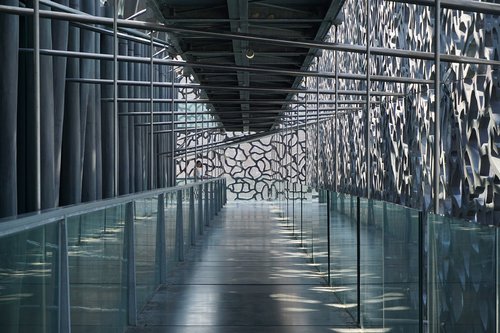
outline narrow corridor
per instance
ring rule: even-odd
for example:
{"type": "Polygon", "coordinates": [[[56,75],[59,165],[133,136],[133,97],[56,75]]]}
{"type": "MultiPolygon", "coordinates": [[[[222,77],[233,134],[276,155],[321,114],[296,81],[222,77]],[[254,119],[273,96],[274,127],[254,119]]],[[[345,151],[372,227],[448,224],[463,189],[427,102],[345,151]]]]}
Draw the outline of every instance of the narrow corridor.
{"type": "Polygon", "coordinates": [[[188,333],[261,332],[290,332],[294,333],[319,332],[353,332],[353,320],[342,307],[338,299],[326,285],[321,275],[301,248],[284,221],[280,217],[278,208],[271,203],[261,202],[230,202],[212,222],[206,233],[183,263],[176,268],[167,285],[160,287],[139,317],[139,327],[129,328],[128,333],[157,333],[184,332],[188,333]]]}

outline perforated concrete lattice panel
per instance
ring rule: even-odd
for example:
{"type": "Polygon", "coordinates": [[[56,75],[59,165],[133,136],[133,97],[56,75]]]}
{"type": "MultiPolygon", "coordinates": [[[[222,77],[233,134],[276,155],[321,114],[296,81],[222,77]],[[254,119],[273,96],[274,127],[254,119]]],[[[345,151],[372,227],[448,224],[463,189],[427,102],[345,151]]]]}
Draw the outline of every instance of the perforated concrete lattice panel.
{"type": "MultiPolygon", "coordinates": [[[[206,175],[214,177],[222,176],[227,178],[228,194],[228,200],[266,200],[276,198],[278,190],[277,183],[284,179],[294,179],[298,182],[305,182],[304,163],[304,155],[305,143],[303,139],[304,130],[290,131],[272,135],[253,141],[211,151],[198,151],[196,159],[203,162],[206,175]]],[[[241,133],[210,133],[206,132],[197,136],[197,145],[201,147],[203,143],[219,141],[243,134],[241,133]]],[[[184,171],[186,167],[185,158],[179,158],[178,163],[178,179],[184,179],[184,171]]],[[[188,158],[187,170],[188,176],[194,176],[195,158],[188,158]]],[[[187,147],[195,147],[195,136],[188,136],[187,147]]],[[[181,148],[185,147],[184,136],[180,136],[178,141],[181,148]]]]}

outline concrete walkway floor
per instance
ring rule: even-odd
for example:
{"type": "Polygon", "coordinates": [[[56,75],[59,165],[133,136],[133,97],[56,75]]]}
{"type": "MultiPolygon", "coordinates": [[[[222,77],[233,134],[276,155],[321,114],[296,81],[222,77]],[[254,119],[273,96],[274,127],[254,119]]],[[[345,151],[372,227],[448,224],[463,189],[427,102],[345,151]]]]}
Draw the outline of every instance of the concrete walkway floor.
{"type": "Polygon", "coordinates": [[[212,222],[205,235],[187,257],[185,262],[177,266],[167,285],[160,287],[139,317],[139,326],[129,328],[127,333],[159,333],[184,332],[188,333],[265,332],[288,332],[295,333],[318,332],[356,332],[353,320],[339,305],[339,300],[325,284],[324,280],[292,236],[284,221],[280,220],[278,213],[272,203],[262,202],[247,203],[230,202],[212,222]]]}

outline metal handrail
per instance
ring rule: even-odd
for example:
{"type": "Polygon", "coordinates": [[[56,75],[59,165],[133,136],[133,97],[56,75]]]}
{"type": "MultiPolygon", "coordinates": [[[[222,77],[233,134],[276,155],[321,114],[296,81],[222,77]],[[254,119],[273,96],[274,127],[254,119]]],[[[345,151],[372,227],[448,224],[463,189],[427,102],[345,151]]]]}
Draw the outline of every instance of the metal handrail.
{"type": "Polygon", "coordinates": [[[0,238],[17,233],[30,230],[53,223],[53,222],[65,219],[69,217],[80,215],[128,203],[135,200],[142,199],[161,194],[170,193],[174,193],[178,191],[224,179],[223,177],[220,178],[212,178],[192,183],[171,187],[124,195],[107,199],[61,207],[38,212],[24,214],[0,219],[0,238]]]}

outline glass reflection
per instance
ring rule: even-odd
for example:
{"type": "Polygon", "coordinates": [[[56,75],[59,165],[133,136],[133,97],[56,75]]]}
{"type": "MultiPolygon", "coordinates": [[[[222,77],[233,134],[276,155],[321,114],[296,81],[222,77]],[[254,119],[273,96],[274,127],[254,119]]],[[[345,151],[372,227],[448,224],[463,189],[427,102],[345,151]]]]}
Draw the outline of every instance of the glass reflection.
{"type": "Polygon", "coordinates": [[[53,223],[47,226],[34,229],[28,232],[23,232],[0,239],[0,326],[2,332],[52,332],[58,330],[58,269],[57,271],[59,254],[58,237],[58,223],[53,223]]]}

